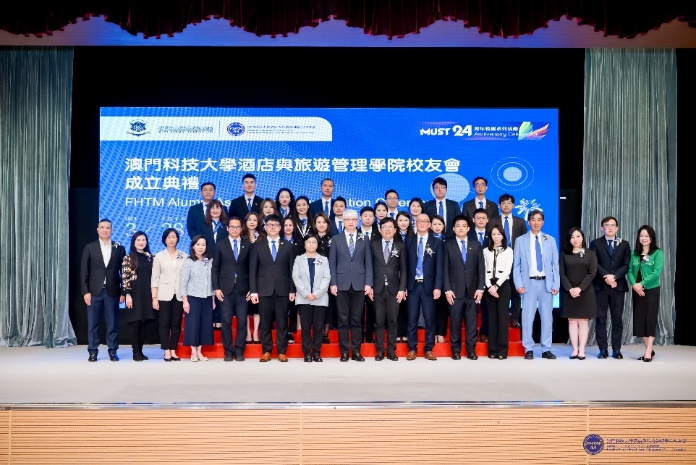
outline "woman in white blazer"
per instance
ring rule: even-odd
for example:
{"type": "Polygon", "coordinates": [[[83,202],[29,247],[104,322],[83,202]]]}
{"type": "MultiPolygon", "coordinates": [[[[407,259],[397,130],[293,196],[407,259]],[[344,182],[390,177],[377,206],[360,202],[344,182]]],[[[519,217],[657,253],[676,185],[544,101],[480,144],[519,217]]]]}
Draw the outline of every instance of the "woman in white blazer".
{"type": "Polygon", "coordinates": [[[509,342],[508,333],[508,316],[511,293],[509,281],[513,263],[513,249],[507,245],[503,227],[497,223],[491,227],[489,244],[483,251],[485,266],[485,284],[486,290],[485,295],[488,316],[488,358],[507,359],[509,342]]]}
{"type": "Polygon", "coordinates": [[[156,254],[153,263],[151,283],[152,299],[153,308],[159,311],[159,332],[161,343],[161,347],[164,351],[164,361],[167,362],[180,360],[176,353],[180,336],[183,311],[183,302],[179,295],[180,273],[181,267],[188,255],[177,249],[180,237],[178,231],[173,228],[167,228],[162,235],[162,241],[166,249],[156,254]]]}
{"type": "Polygon", "coordinates": [[[300,312],[302,343],[305,362],[323,362],[320,354],[323,341],[323,328],[325,320],[325,314],[328,308],[329,302],[328,290],[330,282],[330,270],[327,257],[317,253],[318,239],[315,235],[310,234],[304,238],[305,253],[295,258],[292,275],[296,290],[295,302],[300,312]]]}

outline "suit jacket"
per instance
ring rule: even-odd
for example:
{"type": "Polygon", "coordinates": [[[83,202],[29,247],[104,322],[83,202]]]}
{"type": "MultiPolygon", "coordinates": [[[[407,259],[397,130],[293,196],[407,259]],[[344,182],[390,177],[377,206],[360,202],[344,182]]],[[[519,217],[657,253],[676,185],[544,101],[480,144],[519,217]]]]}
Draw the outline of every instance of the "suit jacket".
{"type": "Polygon", "coordinates": [[[217,237],[214,236],[214,232],[212,226],[210,226],[203,224],[203,228],[202,233],[205,237],[207,242],[207,249],[212,257],[214,256],[217,246],[220,241],[227,239],[228,235],[225,225],[221,224],[221,225],[217,232],[217,237]]]}
{"type": "Polygon", "coordinates": [[[371,250],[369,241],[364,240],[364,236],[360,236],[356,233],[355,247],[353,256],[351,257],[348,246],[347,239],[347,234],[345,231],[335,236],[333,236],[329,253],[329,263],[331,271],[331,286],[336,285],[339,291],[356,290],[363,290],[366,285],[373,286],[373,264],[371,250]]]}
{"type": "MultiPolygon", "coordinates": [[[[369,231],[369,239],[371,242],[377,240],[381,240],[381,234],[377,225],[373,224],[369,231]]],[[[358,227],[358,232],[359,234],[363,234],[362,230],[358,227]]]]}
{"type": "Polygon", "coordinates": [[[122,284],[121,275],[122,263],[126,253],[125,248],[118,243],[112,241],[111,246],[111,256],[107,266],[104,265],[104,260],[101,251],[99,240],[87,244],[84,249],[82,255],[80,273],[81,291],[83,296],[89,292],[94,296],[100,294],[104,286],[104,282],[106,279],[106,290],[108,295],[112,297],[120,297],[122,284]]]}
{"type": "Polygon", "coordinates": [[[286,296],[296,291],[292,278],[292,268],[294,263],[293,244],[280,238],[275,262],[273,261],[268,240],[264,238],[257,241],[251,249],[249,264],[249,276],[250,292],[261,297],[278,296],[286,296]]]}
{"type": "Polygon", "coordinates": [[[157,298],[161,301],[169,301],[176,295],[177,300],[182,300],[179,294],[180,284],[180,275],[181,267],[188,255],[181,251],[177,251],[177,258],[174,262],[173,268],[166,249],[157,253],[154,258],[152,271],[151,284],[151,288],[157,288],[157,298]]]}
{"type": "MultiPolygon", "coordinates": [[[[517,238],[515,250],[514,251],[513,270],[513,277],[516,287],[522,287],[529,288],[531,272],[530,242],[534,240],[531,231],[517,238]]],[[[542,248],[542,254],[544,266],[546,289],[549,293],[553,290],[560,290],[559,255],[555,239],[551,236],[542,232],[540,241],[542,248]]]]}
{"type": "MultiPolygon", "coordinates": [[[[445,202],[446,209],[445,228],[445,232],[448,233],[452,230],[454,223],[454,218],[461,213],[461,211],[458,203],[452,200],[446,199],[445,202]]],[[[438,202],[435,198],[424,203],[424,213],[428,214],[432,220],[434,215],[438,214],[438,202]]]]}
{"type": "Polygon", "coordinates": [[[467,249],[466,254],[466,264],[464,263],[458,242],[460,241],[456,237],[452,240],[448,240],[444,242],[443,278],[443,292],[453,291],[456,299],[467,297],[472,298],[477,290],[485,290],[485,264],[483,254],[483,248],[477,240],[472,241],[467,239],[466,244],[467,249]]]}
{"type": "MultiPolygon", "coordinates": [[[[472,240],[480,243],[479,241],[478,232],[473,228],[471,228],[468,233],[467,236],[467,241],[471,241],[472,240]]],[[[484,248],[488,247],[490,237],[490,233],[487,229],[484,235],[484,240],[482,246],[484,248]]]]}
{"type": "Polygon", "coordinates": [[[595,290],[608,290],[612,288],[604,282],[604,276],[611,274],[615,275],[617,284],[616,291],[628,292],[628,284],[626,278],[628,272],[631,255],[631,248],[627,241],[623,240],[618,241],[614,239],[614,251],[613,256],[609,256],[609,246],[607,240],[603,236],[590,242],[589,249],[595,251],[597,258],[597,272],[593,282],[595,290]]]}
{"type": "MultiPolygon", "coordinates": [[[[228,218],[235,217],[239,218],[243,221],[246,215],[249,211],[247,203],[244,194],[231,201],[230,206],[228,210],[228,218]]],[[[256,213],[260,213],[260,207],[263,199],[255,194],[252,203],[252,211],[256,213]]]]}
{"type": "Polygon", "coordinates": [[[382,239],[371,241],[371,245],[373,261],[374,284],[373,289],[375,293],[381,292],[386,288],[389,293],[395,295],[400,291],[405,291],[407,284],[407,277],[408,263],[406,245],[401,241],[395,240],[396,236],[391,244],[391,252],[388,261],[384,260],[382,239]],[[385,278],[387,284],[385,287],[385,278]]]}
{"type": "MultiPolygon", "coordinates": [[[[434,237],[432,233],[429,233],[424,245],[423,260],[423,268],[424,284],[426,292],[431,293],[435,289],[442,289],[443,281],[442,272],[443,256],[442,249],[444,242],[440,239],[434,237]]],[[[415,279],[418,256],[417,250],[420,237],[417,235],[407,237],[406,243],[408,264],[407,289],[411,292],[415,287],[416,283],[415,279]]]]}
{"type": "MultiPolygon", "coordinates": [[[[515,243],[518,237],[522,235],[527,233],[526,221],[522,218],[511,215],[512,223],[508,226],[510,226],[511,243],[507,244],[514,249],[515,243]]],[[[490,230],[494,225],[499,224],[500,226],[504,226],[504,219],[502,215],[498,215],[489,219],[489,221],[487,224],[487,229],[490,233],[490,230]]]]}
{"type": "MultiPolygon", "coordinates": [[[[462,212],[469,218],[473,221],[474,211],[478,208],[478,202],[475,197],[470,200],[465,202],[462,206],[462,212]]],[[[498,205],[494,202],[486,199],[484,206],[488,214],[489,219],[499,215],[498,205]]]]}
{"type": "Polygon", "coordinates": [[[190,239],[191,239],[198,234],[204,234],[205,222],[205,215],[203,209],[203,204],[201,201],[200,203],[190,206],[187,215],[187,232],[190,239]]]}
{"type": "Polygon", "coordinates": [[[328,289],[330,284],[331,274],[328,258],[318,253],[315,259],[315,272],[313,284],[310,281],[310,275],[307,255],[303,253],[295,258],[292,274],[293,281],[297,290],[295,304],[298,305],[307,305],[328,307],[329,303],[329,298],[328,289]],[[310,302],[305,298],[310,292],[314,294],[317,299],[310,302]]]}
{"type": "MultiPolygon", "coordinates": [[[[318,198],[320,199],[314,201],[310,203],[309,208],[309,213],[311,217],[315,216],[319,213],[323,213],[324,211],[323,198],[318,198]]],[[[333,221],[335,217],[333,210],[334,199],[332,198],[330,203],[329,210],[329,218],[333,221]]]]}
{"type": "Polygon", "coordinates": [[[236,290],[237,294],[245,295],[249,290],[249,262],[252,245],[248,240],[241,239],[240,241],[237,260],[235,260],[233,248],[228,235],[218,242],[214,255],[212,271],[212,285],[214,290],[220,290],[225,294],[230,294],[236,286],[236,290]]]}

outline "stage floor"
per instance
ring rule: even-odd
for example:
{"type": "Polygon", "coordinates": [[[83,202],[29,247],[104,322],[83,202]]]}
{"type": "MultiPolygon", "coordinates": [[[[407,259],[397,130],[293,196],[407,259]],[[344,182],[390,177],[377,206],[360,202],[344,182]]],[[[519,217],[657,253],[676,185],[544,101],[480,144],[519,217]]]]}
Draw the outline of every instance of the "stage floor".
{"type": "Polygon", "coordinates": [[[188,360],[165,363],[158,345],[146,346],[144,351],[151,359],[143,362],[132,362],[130,347],[120,349],[121,362],[110,362],[103,347],[98,362],[88,363],[86,345],[60,349],[30,348],[0,348],[3,382],[0,386],[0,405],[11,406],[46,405],[100,405],[115,406],[171,405],[189,406],[210,404],[218,408],[246,405],[349,404],[468,403],[502,403],[506,405],[557,402],[570,403],[615,402],[696,401],[696,346],[657,346],[655,359],[649,364],[635,359],[643,353],[643,345],[629,345],[622,349],[625,360],[596,359],[597,347],[589,347],[585,361],[567,359],[572,347],[564,345],[553,345],[557,360],[542,359],[538,347],[531,362],[520,357],[498,360],[481,357],[475,361],[439,357],[436,362],[423,359],[376,362],[372,357],[362,363],[353,361],[342,363],[333,357],[321,363],[305,363],[300,359],[292,359],[286,364],[275,359],[265,364],[249,357],[243,362],[228,362],[218,359],[195,363],[188,360]]]}

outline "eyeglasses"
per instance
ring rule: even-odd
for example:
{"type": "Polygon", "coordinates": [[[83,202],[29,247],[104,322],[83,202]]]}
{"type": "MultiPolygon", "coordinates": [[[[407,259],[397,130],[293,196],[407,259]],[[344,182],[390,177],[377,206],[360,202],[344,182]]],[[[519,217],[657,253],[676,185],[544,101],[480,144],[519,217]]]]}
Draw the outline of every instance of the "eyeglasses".
{"type": "Polygon", "coordinates": [[[390,200],[398,200],[398,197],[396,196],[389,196],[385,199],[390,200]]]}
{"type": "Polygon", "coordinates": [[[604,224],[603,226],[607,228],[610,228],[617,227],[617,224],[604,224]]]}
{"type": "Polygon", "coordinates": [[[228,225],[228,229],[240,229],[243,227],[241,226],[234,226],[230,225],[229,227],[228,225]]]}

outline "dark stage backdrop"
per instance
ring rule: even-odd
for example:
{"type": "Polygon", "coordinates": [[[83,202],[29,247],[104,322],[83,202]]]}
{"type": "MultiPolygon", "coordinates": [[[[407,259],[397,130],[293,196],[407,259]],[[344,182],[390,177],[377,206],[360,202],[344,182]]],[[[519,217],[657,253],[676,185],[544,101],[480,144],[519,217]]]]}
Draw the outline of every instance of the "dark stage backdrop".
{"type": "MultiPolygon", "coordinates": [[[[424,107],[515,108],[520,107],[559,108],[560,190],[571,193],[561,206],[560,225],[579,225],[581,212],[584,81],[584,49],[437,49],[324,48],[110,47],[77,47],[75,52],[74,66],[70,227],[72,240],[70,246],[70,264],[71,316],[79,342],[86,343],[85,307],[79,294],[79,260],[84,243],[96,239],[95,229],[98,218],[99,155],[99,108],[103,106],[321,107],[424,107]]],[[[566,321],[558,317],[554,330],[554,342],[565,342],[568,335],[566,321]]],[[[680,93],[685,86],[680,73],[680,93]]],[[[154,332],[150,342],[157,343],[154,332]]]]}

